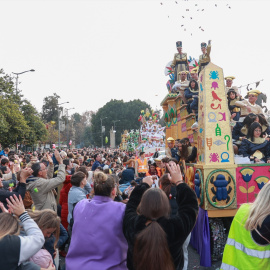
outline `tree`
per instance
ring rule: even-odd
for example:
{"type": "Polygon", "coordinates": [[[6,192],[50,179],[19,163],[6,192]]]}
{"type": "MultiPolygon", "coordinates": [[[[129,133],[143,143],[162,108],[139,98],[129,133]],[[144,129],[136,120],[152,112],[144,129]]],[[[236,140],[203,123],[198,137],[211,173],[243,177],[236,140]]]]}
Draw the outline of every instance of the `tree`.
{"type": "Polygon", "coordinates": [[[71,116],[71,123],[74,128],[75,133],[74,136],[74,141],[75,145],[80,145],[80,147],[89,146],[93,141],[91,138],[91,129],[90,124],[91,126],[91,121],[93,113],[93,111],[85,111],[83,114],[75,113],[71,116]]]}
{"type": "Polygon", "coordinates": [[[46,131],[45,126],[42,122],[40,116],[35,108],[31,104],[30,102],[24,99],[20,91],[17,92],[14,87],[15,87],[13,80],[14,78],[4,73],[4,72],[1,68],[0,73],[1,77],[0,78],[0,141],[3,146],[13,146],[16,142],[20,143],[24,143],[33,144],[39,141],[43,141],[46,137],[47,132],[46,131]]]}
{"type": "Polygon", "coordinates": [[[29,133],[28,138],[29,144],[33,145],[34,144],[40,141],[46,141],[47,137],[47,130],[45,125],[42,121],[36,109],[32,106],[30,102],[24,99],[21,109],[27,124],[29,127],[29,133]]]}
{"type": "Polygon", "coordinates": [[[15,85],[13,81],[14,78],[9,76],[10,75],[5,74],[3,69],[0,69],[0,75],[2,75],[2,77],[0,77],[0,90],[1,96],[12,101],[12,102],[16,103],[20,105],[22,100],[23,95],[20,94],[21,90],[20,92],[19,89],[17,94],[15,90],[15,85]]]}
{"type": "Polygon", "coordinates": [[[114,126],[113,121],[120,120],[119,122],[115,122],[116,138],[116,145],[119,145],[121,141],[121,134],[124,130],[139,129],[140,123],[138,120],[141,110],[145,110],[148,107],[151,111],[151,106],[145,102],[138,99],[133,101],[125,102],[122,100],[112,100],[106,104],[95,113],[93,113],[92,118],[92,135],[94,144],[100,146],[101,144],[101,118],[102,120],[102,125],[105,126],[105,132],[103,135],[103,145],[105,145],[105,137],[110,137],[109,133],[110,129],[114,126]]]}
{"type": "Polygon", "coordinates": [[[25,119],[24,118],[23,114],[21,113],[19,109],[19,105],[15,103],[8,99],[4,98],[0,95],[0,120],[1,122],[0,127],[1,125],[0,132],[0,141],[3,147],[8,146],[15,145],[16,142],[23,142],[26,136],[27,138],[28,135],[30,130],[25,119]]]}
{"type": "MultiPolygon", "coordinates": [[[[48,96],[44,98],[42,109],[42,114],[41,116],[45,123],[47,123],[51,121],[55,121],[57,124],[58,127],[58,99],[60,99],[60,95],[59,97],[55,92],[53,95],[54,96],[48,96]]],[[[60,110],[62,110],[62,107],[59,107],[60,110]]]]}

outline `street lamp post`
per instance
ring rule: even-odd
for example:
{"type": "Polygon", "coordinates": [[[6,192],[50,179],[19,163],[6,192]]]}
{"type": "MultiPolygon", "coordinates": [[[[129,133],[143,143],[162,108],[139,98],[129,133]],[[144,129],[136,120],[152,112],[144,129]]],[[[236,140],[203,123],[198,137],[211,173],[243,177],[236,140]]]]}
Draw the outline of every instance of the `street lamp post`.
{"type": "Polygon", "coordinates": [[[108,117],[103,117],[105,118],[100,118],[101,122],[101,143],[103,149],[103,135],[102,124],[102,120],[106,119],[108,117]]]}
{"type": "Polygon", "coordinates": [[[16,75],[16,96],[18,93],[18,79],[19,75],[29,72],[33,72],[36,70],[33,69],[25,71],[19,73],[11,72],[16,75]]]}
{"type": "MultiPolygon", "coordinates": [[[[68,146],[70,141],[69,138],[69,124],[68,111],[76,108],[68,108],[70,109],[66,109],[67,119],[67,144],[68,146]]],[[[70,146],[69,147],[70,149],[70,146]]]]}
{"type": "Polygon", "coordinates": [[[57,105],[58,120],[58,147],[60,151],[60,117],[59,113],[60,115],[59,110],[59,106],[70,102],[68,101],[66,102],[65,102],[58,104],[57,105]]]}
{"type": "Polygon", "coordinates": [[[115,127],[115,123],[120,121],[121,120],[113,120],[115,121],[111,121],[114,123],[114,130],[116,133],[115,127]]]}

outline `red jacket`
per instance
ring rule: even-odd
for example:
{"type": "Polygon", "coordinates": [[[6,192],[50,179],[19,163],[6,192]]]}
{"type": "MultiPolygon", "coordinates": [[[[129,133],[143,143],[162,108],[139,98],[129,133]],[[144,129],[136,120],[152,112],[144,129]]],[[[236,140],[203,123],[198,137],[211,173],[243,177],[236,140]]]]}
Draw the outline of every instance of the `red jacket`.
{"type": "Polygon", "coordinates": [[[70,182],[71,178],[71,175],[66,175],[66,178],[63,184],[63,186],[60,192],[60,196],[59,203],[62,207],[61,212],[61,222],[62,224],[65,228],[67,231],[68,224],[67,220],[68,214],[68,194],[71,187],[72,186],[70,182]]]}

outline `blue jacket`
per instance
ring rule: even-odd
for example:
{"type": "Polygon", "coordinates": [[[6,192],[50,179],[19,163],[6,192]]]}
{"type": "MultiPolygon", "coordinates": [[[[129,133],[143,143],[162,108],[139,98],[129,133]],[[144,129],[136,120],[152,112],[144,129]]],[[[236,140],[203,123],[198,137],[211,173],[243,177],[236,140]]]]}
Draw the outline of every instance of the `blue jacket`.
{"type": "Polygon", "coordinates": [[[122,172],[122,177],[119,183],[122,184],[130,183],[133,179],[134,181],[135,169],[133,167],[129,167],[122,172]]]}
{"type": "Polygon", "coordinates": [[[93,165],[92,166],[92,171],[95,171],[97,167],[104,167],[105,165],[106,164],[102,164],[98,161],[95,161],[93,165]]]}

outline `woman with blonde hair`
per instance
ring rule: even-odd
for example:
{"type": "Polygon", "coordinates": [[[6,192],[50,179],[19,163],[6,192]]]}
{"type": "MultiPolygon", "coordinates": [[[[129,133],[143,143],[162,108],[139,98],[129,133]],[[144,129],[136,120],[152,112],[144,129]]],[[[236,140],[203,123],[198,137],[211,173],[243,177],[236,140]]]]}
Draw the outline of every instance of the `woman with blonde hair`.
{"type": "Polygon", "coordinates": [[[82,270],[97,269],[126,270],[127,243],[122,231],[124,213],[125,211],[125,204],[113,201],[116,195],[116,183],[111,175],[107,175],[102,172],[94,172],[94,196],[92,200],[85,199],[78,202],[74,209],[73,217],[74,221],[70,246],[66,259],[66,269],[69,270],[78,269],[82,270]]]}
{"type": "MultiPolygon", "coordinates": [[[[17,270],[21,263],[27,260],[41,249],[44,243],[44,237],[42,232],[34,221],[25,210],[21,196],[20,195],[18,199],[15,194],[9,200],[7,199],[9,209],[15,216],[11,215],[5,208],[1,202],[1,206],[3,213],[0,214],[0,260],[1,270],[17,270]],[[18,217],[27,236],[20,236],[20,225],[18,219],[15,217],[18,217]]],[[[55,266],[51,266],[47,269],[55,269],[55,266]]]]}
{"type": "Polygon", "coordinates": [[[221,268],[222,270],[231,269],[253,269],[260,270],[269,269],[270,249],[270,203],[269,205],[270,197],[270,181],[264,185],[254,202],[249,204],[244,204],[240,207],[235,216],[231,225],[226,245],[224,250],[221,268]]]}
{"type": "Polygon", "coordinates": [[[53,234],[54,238],[53,245],[55,250],[58,240],[59,240],[60,230],[60,219],[55,211],[49,209],[45,209],[40,211],[36,210],[35,211],[29,210],[28,211],[29,216],[36,222],[43,234],[45,238],[50,238],[53,234]]]}

